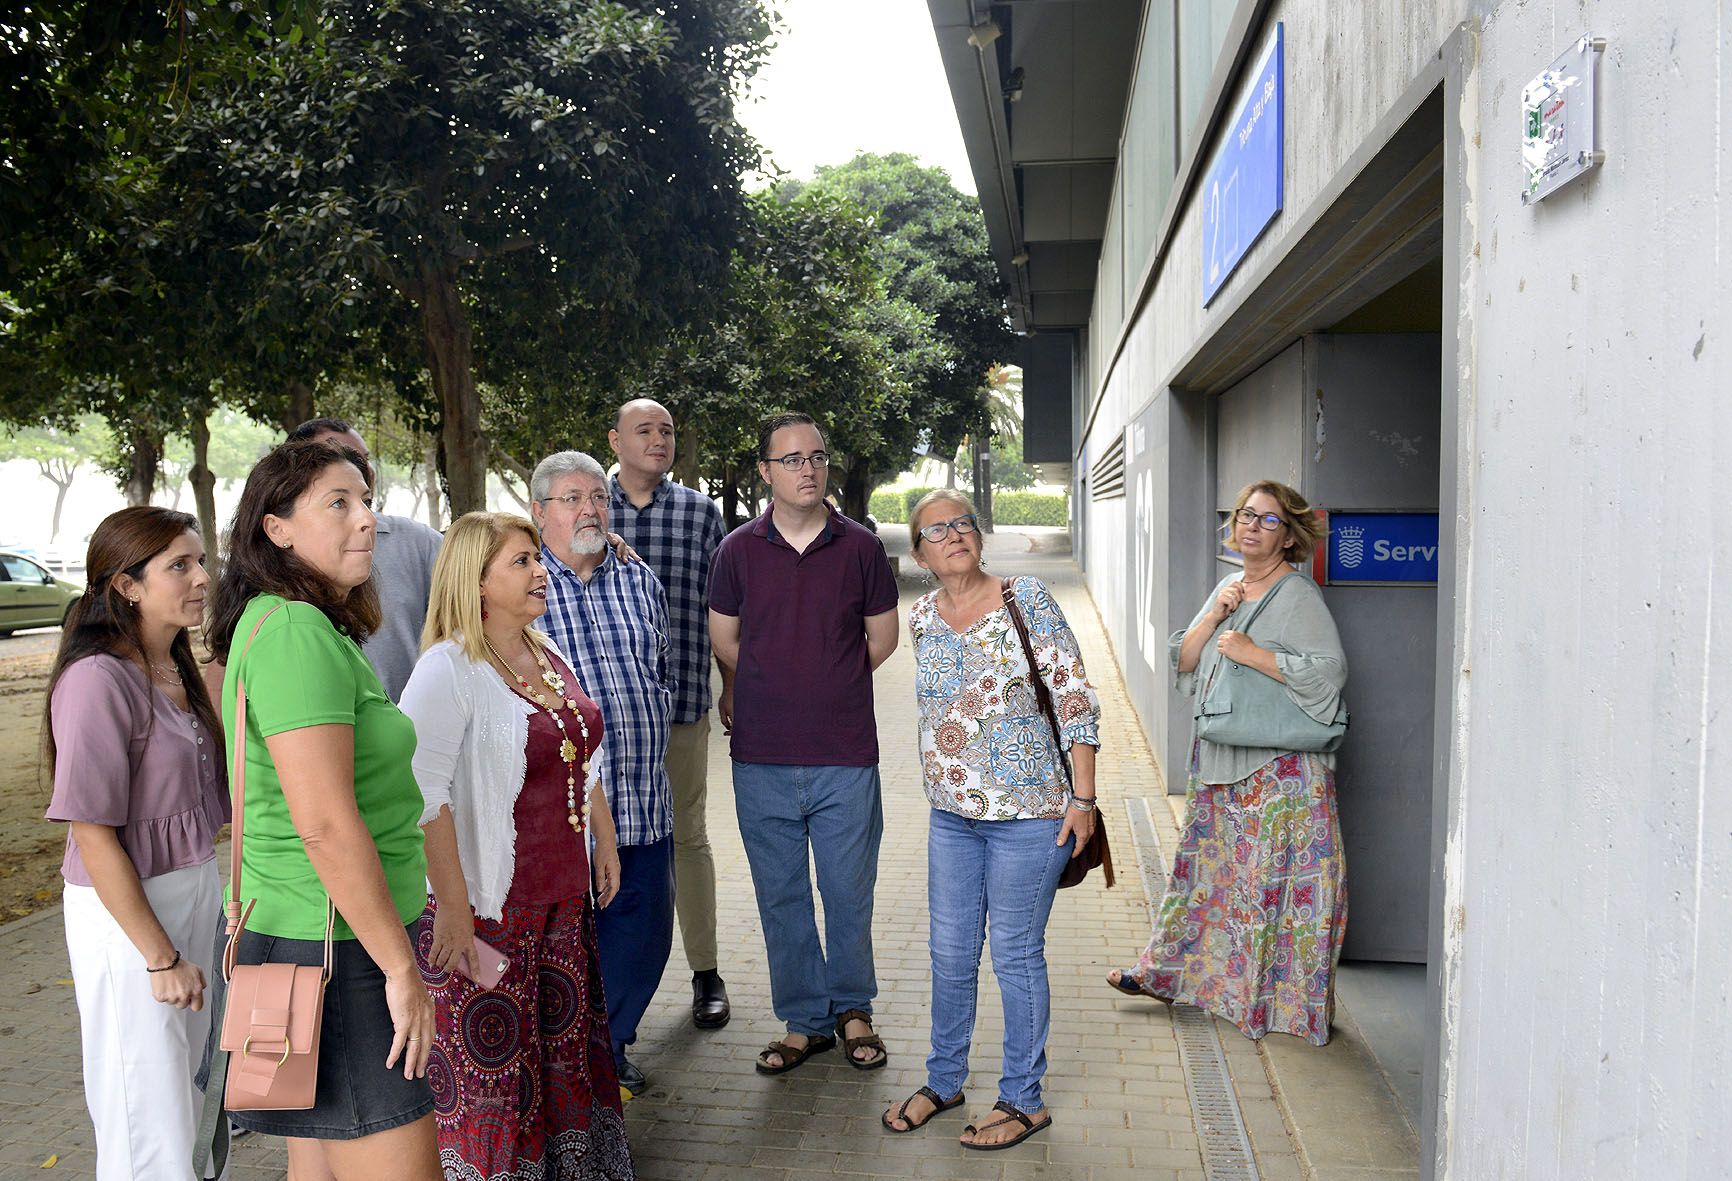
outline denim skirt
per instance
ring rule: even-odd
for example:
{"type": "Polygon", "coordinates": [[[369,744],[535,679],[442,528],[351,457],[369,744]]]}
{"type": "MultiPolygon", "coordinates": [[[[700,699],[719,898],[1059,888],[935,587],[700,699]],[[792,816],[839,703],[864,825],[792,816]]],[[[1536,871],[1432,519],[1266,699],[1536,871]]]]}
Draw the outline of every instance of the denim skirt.
{"type": "MultiPolygon", "coordinates": [[[[335,942],[333,973],[325,991],[315,1104],[306,1110],[256,1110],[232,1112],[229,1119],[238,1127],[273,1135],[324,1140],[356,1139],[413,1122],[433,1112],[433,1097],[427,1079],[404,1079],[401,1058],[393,1069],[384,1066],[395,1033],[385,998],[385,977],[357,939],[335,942]]],[[[323,962],[324,941],[288,939],[243,930],[237,956],[238,964],[279,963],[317,965],[323,962]]],[[[413,945],[414,923],[407,928],[413,945]]]]}

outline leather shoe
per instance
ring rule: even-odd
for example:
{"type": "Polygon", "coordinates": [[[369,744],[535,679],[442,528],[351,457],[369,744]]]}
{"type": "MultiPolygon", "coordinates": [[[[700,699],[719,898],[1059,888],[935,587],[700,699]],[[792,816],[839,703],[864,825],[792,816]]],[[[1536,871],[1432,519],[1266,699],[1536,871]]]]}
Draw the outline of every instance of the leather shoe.
{"type": "Polygon", "coordinates": [[[694,1024],[701,1029],[716,1029],[725,1026],[730,1020],[731,1012],[725,985],[718,972],[713,970],[695,973],[693,979],[693,989],[694,997],[692,1007],[694,1024]]]}
{"type": "Polygon", "coordinates": [[[628,1060],[622,1057],[617,1070],[618,1080],[622,1088],[634,1097],[642,1094],[648,1087],[648,1081],[643,1072],[628,1060]]]}

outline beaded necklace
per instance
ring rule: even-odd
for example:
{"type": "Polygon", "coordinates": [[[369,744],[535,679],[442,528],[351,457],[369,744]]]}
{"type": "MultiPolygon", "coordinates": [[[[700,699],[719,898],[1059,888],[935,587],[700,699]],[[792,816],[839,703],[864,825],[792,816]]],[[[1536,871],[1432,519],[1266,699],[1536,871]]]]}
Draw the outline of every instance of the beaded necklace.
{"type": "Polygon", "coordinates": [[[541,670],[541,682],[554,694],[558,704],[551,704],[544,693],[537,689],[500,655],[484,637],[484,643],[496,661],[512,675],[522,693],[550,715],[563,736],[559,752],[567,772],[566,792],[569,824],[576,832],[583,833],[589,826],[590,801],[586,792],[580,809],[577,798],[578,793],[576,770],[580,754],[582,755],[581,769],[586,783],[590,767],[588,752],[589,734],[586,723],[576,701],[565,697],[566,683],[562,675],[552,668],[541,651],[532,644],[532,653],[541,670]],[[582,741],[581,748],[570,740],[558,703],[562,705],[576,717],[582,741]]]}

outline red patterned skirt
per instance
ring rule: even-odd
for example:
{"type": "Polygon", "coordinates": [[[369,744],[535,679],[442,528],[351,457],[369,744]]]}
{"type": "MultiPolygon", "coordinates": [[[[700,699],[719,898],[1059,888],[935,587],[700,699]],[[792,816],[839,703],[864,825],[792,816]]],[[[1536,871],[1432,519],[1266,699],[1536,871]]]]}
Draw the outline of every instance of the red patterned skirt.
{"type": "Polygon", "coordinates": [[[441,1164],[447,1181],[513,1181],[549,1178],[564,1181],[622,1181],[633,1177],[612,1050],[590,902],[583,896],[553,905],[505,906],[500,920],[476,920],[476,935],[510,958],[510,966],[497,987],[486,991],[460,975],[432,971],[427,961],[436,904],[430,902],[417,927],[417,958],[436,1005],[437,1033],[427,1075],[433,1091],[441,1164]]]}

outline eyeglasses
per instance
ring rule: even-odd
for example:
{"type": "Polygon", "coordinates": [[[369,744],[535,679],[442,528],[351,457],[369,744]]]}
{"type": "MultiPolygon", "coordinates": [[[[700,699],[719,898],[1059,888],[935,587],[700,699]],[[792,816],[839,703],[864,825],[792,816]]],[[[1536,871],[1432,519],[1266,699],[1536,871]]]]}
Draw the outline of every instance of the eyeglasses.
{"type": "Polygon", "coordinates": [[[766,462],[778,464],[788,471],[795,472],[799,471],[809,464],[815,472],[826,469],[831,461],[825,452],[819,451],[809,455],[791,454],[766,460],[766,462]]]}
{"type": "Polygon", "coordinates": [[[1255,524],[1261,529],[1269,531],[1277,530],[1287,522],[1277,513],[1259,514],[1248,508],[1240,508],[1236,514],[1236,518],[1240,525],[1249,526],[1255,524]]]}
{"type": "Polygon", "coordinates": [[[977,532],[979,523],[974,515],[964,515],[947,521],[935,522],[919,529],[919,536],[926,541],[934,543],[941,542],[950,531],[955,531],[960,537],[977,532]]]}
{"type": "Polygon", "coordinates": [[[610,503],[610,493],[604,490],[593,493],[586,498],[574,493],[562,496],[540,498],[543,505],[558,503],[570,510],[575,510],[581,505],[596,508],[606,508],[610,503]]]}

